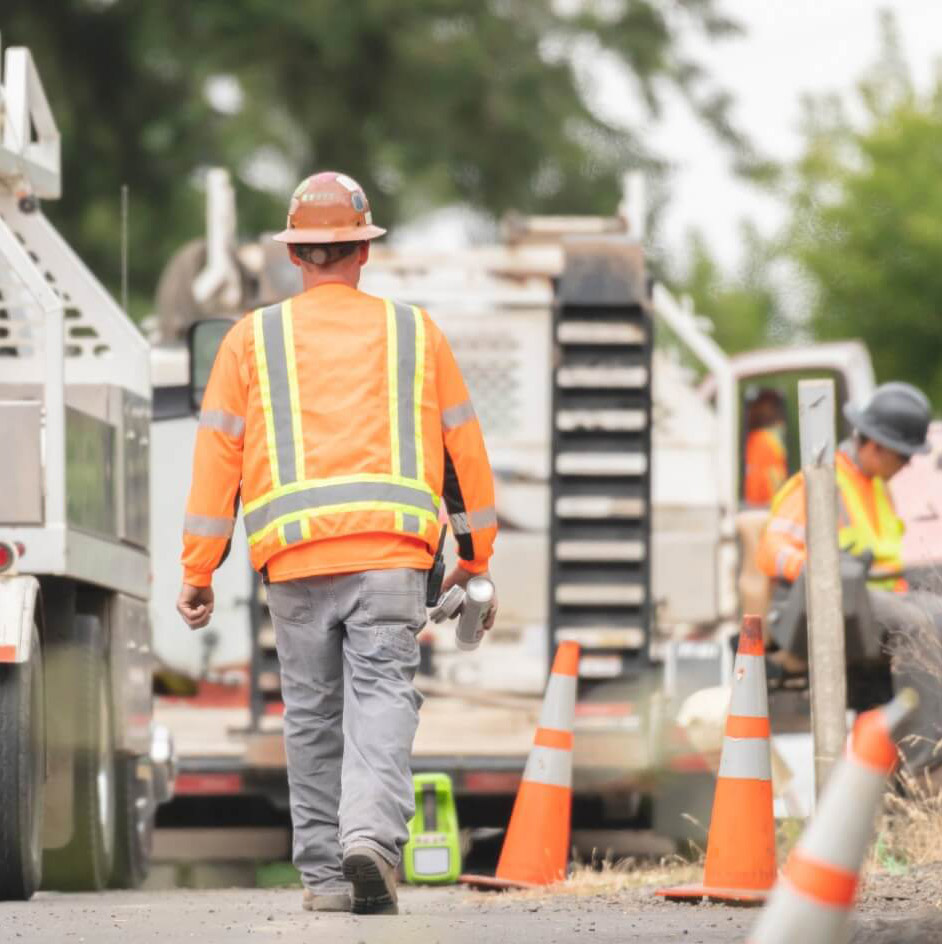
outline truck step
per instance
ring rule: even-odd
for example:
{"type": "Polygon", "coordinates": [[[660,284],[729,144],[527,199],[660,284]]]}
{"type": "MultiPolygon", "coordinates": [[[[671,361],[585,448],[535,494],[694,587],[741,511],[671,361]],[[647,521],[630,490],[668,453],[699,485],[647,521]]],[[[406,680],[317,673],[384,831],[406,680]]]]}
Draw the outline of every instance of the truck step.
{"type": "Polygon", "coordinates": [[[563,366],[556,371],[556,382],[559,387],[565,389],[585,389],[593,391],[603,389],[628,389],[635,390],[643,388],[647,383],[648,373],[645,367],[587,366],[563,366]]]}
{"type": "Polygon", "coordinates": [[[645,556],[645,544],[640,541],[594,540],[564,540],[556,542],[556,557],[558,561],[611,562],[641,562],[645,556]]]}
{"type": "Polygon", "coordinates": [[[576,345],[605,345],[642,346],[646,339],[646,332],[640,324],[616,322],[600,322],[576,320],[570,320],[559,323],[557,337],[560,343],[576,345]]]}
{"type": "Polygon", "coordinates": [[[562,432],[638,432],[645,429],[647,420],[643,410],[596,409],[594,410],[560,410],[556,416],[556,427],[562,432]]]}
{"type": "Polygon", "coordinates": [[[643,586],[624,583],[618,584],[583,583],[562,583],[556,586],[555,599],[557,604],[563,606],[603,607],[608,606],[639,606],[645,601],[645,590],[643,586]]]}
{"type": "Polygon", "coordinates": [[[556,470],[559,475],[568,476],[630,476],[634,477],[644,475],[647,470],[647,457],[642,453],[636,452],[589,453],[571,452],[558,453],[556,460],[556,470]]]}
{"type": "Polygon", "coordinates": [[[644,498],[599,496],[565,496],[557,498],[555,506],[556,516],[562,519],[580,519],[601,520],[614,519],[621,520],[642,518],[646,510],[646,503],[644,498]]]}
{"type": "Polygon", "coordinates": [[[645,632],[640,626],[624,627],[600,625],[596,626],[573,626],[561,625],[556,632],[557,641],[575,641],[584,649],[639,649],[645,645],[645,632]]]}

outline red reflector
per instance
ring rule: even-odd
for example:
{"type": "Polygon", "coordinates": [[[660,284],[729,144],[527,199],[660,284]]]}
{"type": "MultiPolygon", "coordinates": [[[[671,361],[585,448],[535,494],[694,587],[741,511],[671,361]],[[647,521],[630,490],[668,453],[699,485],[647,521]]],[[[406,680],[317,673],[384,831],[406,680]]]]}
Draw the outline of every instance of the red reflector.
{"type": "Polygon", "coordinates": [[[506,794],[515,793],[520,785],[522,774],[517,772],[493,772],[482,771],[465,773],[462,782],[464,789],[470,792],[481,793],[506,794]]]}
{"type": "Polygon", "coordinates": [[[634,706],[626,701],[619,703],[580,703],[576,705],[575,714],[576,718],[597,717],[622,717],[634,715],[634,706]]]}
{"type": "Polygon", "coordinates": [[[16,655],[16,647],[11,645],[2,645],[0,648],[0,663],[11,663],[15,661],[16,655]]]}
{"type": "Polygon", "coordinates": [[[14,561],[14,552],[12,547],[6,544],[0,543],[0,572],[4,571],[11,567],[14,561]]]}
{"type": "Polygon", "coordinates": [[[175,781],[175,795],[228,795],[237,794],[242,791],[242,776],[237,773],[191,773],[187,774],[178,774],[175,781]]]}
{"type": "Polygon", "coordinates": [[[25,545],[21,542],[15,542],[15,546],[17,553],[19,557],[23,557],[25,555],[26,551],[25,545]]]}

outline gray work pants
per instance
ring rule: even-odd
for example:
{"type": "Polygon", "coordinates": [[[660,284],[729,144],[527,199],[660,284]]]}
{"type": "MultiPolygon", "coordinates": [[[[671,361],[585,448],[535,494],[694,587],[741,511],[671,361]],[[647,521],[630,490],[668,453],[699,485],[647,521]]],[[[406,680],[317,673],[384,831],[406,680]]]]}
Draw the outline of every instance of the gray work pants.
{"type": "Polygon", "coordinates": [[[424,571],[396,569],[300,579],[270,584],[267,590],[280,663],[291,812],[294,832],[293,859],[305,886],[322,894],[346,888],[341,871],[342,851],[355,846],[370,846],[394,866],[398,864],[415,802],[409,761],[422,698],[411,684],[420,659],[416,635],[426,623],[424,571]]]}

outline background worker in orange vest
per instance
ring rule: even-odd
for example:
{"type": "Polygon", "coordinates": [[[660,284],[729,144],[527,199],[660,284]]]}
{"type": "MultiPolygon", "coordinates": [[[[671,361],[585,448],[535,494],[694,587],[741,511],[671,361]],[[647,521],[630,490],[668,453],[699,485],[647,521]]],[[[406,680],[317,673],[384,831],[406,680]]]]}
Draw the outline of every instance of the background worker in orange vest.
{"type": "Polygon", "coordinates": [[[769,504],[788,476],[787,454],[784,440],[786,419],[784,397],[776,390],[769,387],[751,390],[746,399],[746,425],[748,430],[745,447],[744,501],[751,505],[765,506],[769,504]]]}
{"type": "MultiPolygon", "coordinates": [[[[422,699],[411,684],[420,658],[416,635],[426,623],[427,577],[440,536],[439,507],[443,495],[458,546],[459,566],[445,579],[445,589],[487,571],[497,528],[493,481],[481,429],[447,340],[422,309],[358,292],[361,267],[368,261],[370,241],[386,232],[374,225],[365,193],[344,174],[320,173],[303,180],[292,197],[286,229],[277,235],[302,273],[304,291],[296,297],[250,314],[233,327],[220,346],[202,405],[184,531],[184,583],[177,607],[191,628],[207,625],[214,605],[210,580],[226,551],[240,497],[253,565],[264,574],[281,669],[295,862],[305,886],[302,905],[309,910],[397,913],[395,871],[415,806],[409,759],[422,699]]],[[[497,604],[486,617],[485,628],[493,626],[497,604]]]]}
{"type": "MultiPolygon", "coordinates": [[[[909,724],[910,738],[902,743],[911,770],[942,764],[942,755],[934,749],[942,733],[942,598],[935,594],[911,591],[903,574],[902,543],[904,525],[895,512],[886,484],[915,454],[928,452],[927,435],[932,413],[929,401],[916,387],[896,381],[878,387],[862,411],[848,404],[843,413],[856,432],[852,440],[841,445],[835,456],[838,503],[839,546],[843,553],[867,560],[869,567],[867,586],[873,624],[860,627],[878,634],[873,649],[889,645],[895,689],[914,686],[920,694],[920,705],[909,724]]],[[[774,498],[769,519],[758,547],[759,569],[778,582],[769,619],[785,601],[789,587],[803,571],[807,558],[804,478],[801,472],[791,478],[774,498]]],[[[795,640],[793,650],[783,652],[783,661],[788,667],[803,669],[805,639],[795,640]]]]}

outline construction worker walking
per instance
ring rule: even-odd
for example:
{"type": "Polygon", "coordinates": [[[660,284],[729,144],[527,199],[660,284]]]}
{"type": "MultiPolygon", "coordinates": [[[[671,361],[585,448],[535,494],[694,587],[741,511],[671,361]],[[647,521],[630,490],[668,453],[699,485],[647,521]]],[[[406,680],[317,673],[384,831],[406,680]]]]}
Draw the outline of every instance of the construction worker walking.
{"type": "MultiPolygon", "coordinates": [[[[942,760],[934,746],[942,733],[942,679],[936,676],[941,667],[926,666],[926,647],[942,652],[942,598],[935,594],[911,591],[903,572],[902,545],[904,526],[895,511],[886,485],[916,454],[928,452],[927,437],[932,412],[928,400],[917,388],[899,381],[878,386],[862,411],[848,404],[843,412],[855,431],[853,439],[841,445],[835,457],[838,504],[839,545],[842,552],[868,562],[867,593],[874,620],[861,631],[879,634],[870,648],[880,651],[885,646],[894,657],[892,664],[894,689],[916,688],[921,702],[908,723],[902,747],[911,771],[937,766],[942,760]]],[[[776,582],[771,613],[785,604],[791,586],[803,570],[807,560],[804,479],[800,472],[784,485],[772,501],[771,514],[759,544],[757,558],[759,568],[776,582]]],[[[794,638],[782,654],[784,665],[801,670],[805,640],[794,638]]]]}
{"type": "MultiPolygon", "coordinates": [[[[397,913],[395,871],[415,804],[409,762],[421,698],[412,685],[419,658],[416,635],[426,623],[427,580],[440,534],[440,504],[443,496],[457,543],[459,564],[445,580],[445,589],[487,571],[497,528],[493,480],[479,423],[447,341],[423,309],[363,294],[357,286],[373,240],[380,235],[362,188],[347,175],[328,172],[306,177],[292,196],[286,229],[276,236],[301,270],[304,292],[284,302],[257,310],[236,323],[221,344],[203,401],[184,528],[184,582],[177,608],[191,628],[206,626],[212,611],[212,574],[226,553],[240,497],[252,562],[265,578],[281,667],[288,774],[294,837],[293,857],[304,884],[303,906],[309,910],[397,913]]],[[[484,622],[493,626],[496,603],[484,622]]]]}

